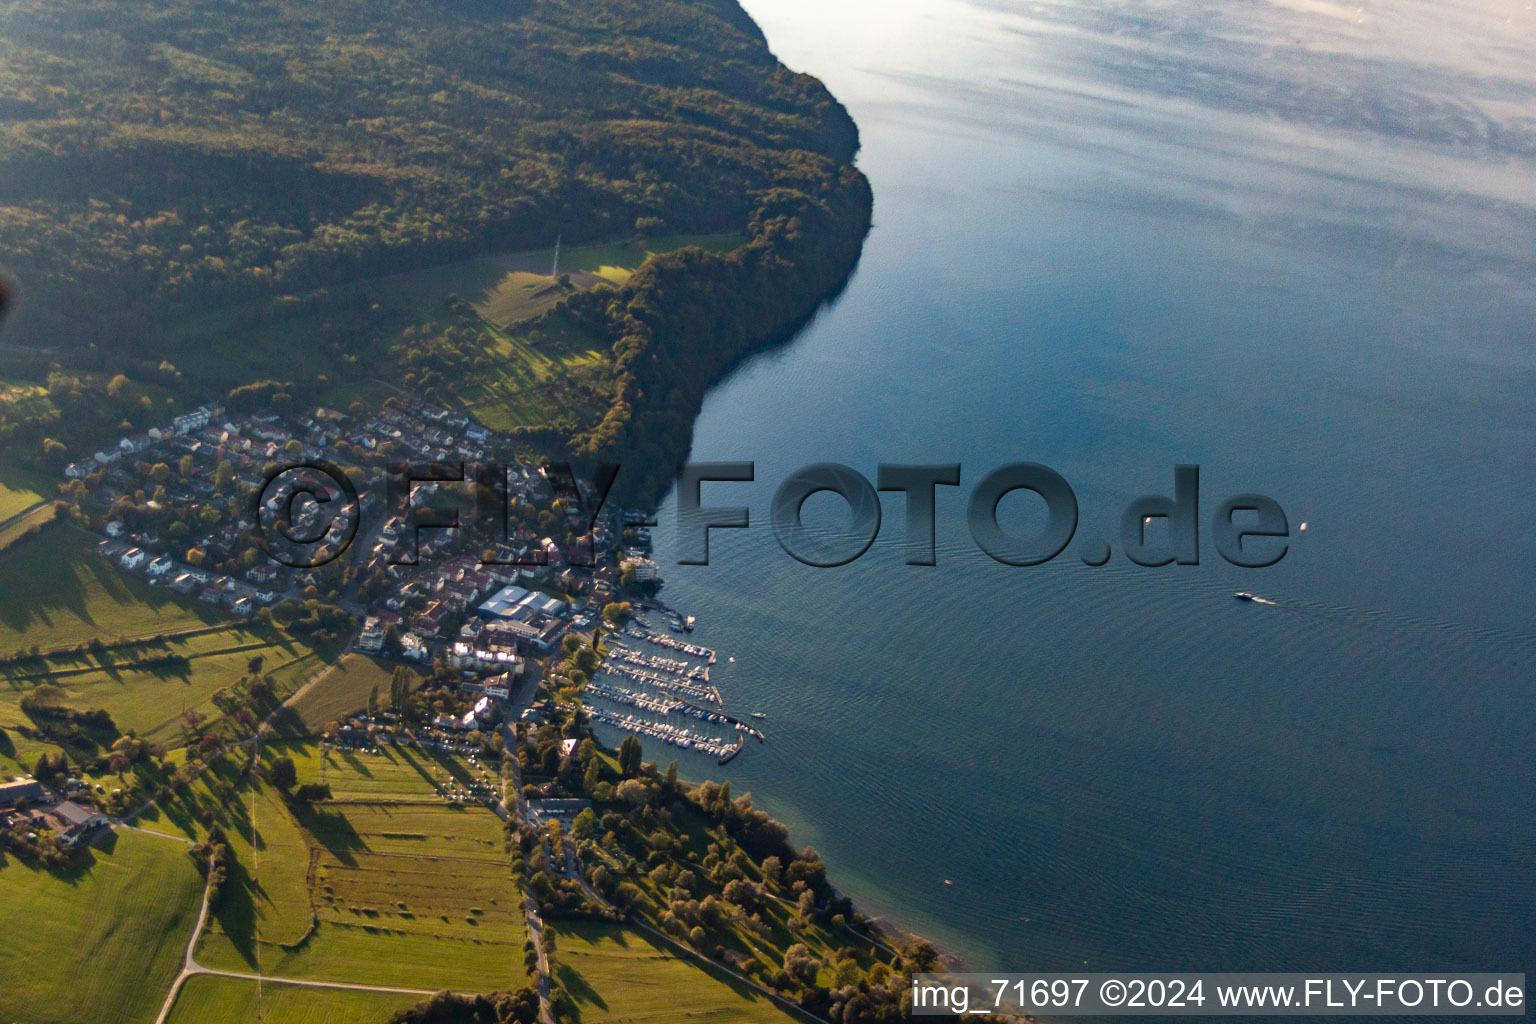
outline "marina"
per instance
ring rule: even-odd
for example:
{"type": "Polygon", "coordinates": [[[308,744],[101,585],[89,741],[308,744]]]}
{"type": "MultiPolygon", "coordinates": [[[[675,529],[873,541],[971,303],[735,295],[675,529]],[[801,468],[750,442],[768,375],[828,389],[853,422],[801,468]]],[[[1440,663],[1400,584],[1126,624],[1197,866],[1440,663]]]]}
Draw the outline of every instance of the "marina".
{"type": "Polygon", "coordinates": [[[716,756],[722,765],[735,757],[744,745],[744,738],[738,734],[734,743],[696,731],[687,727],[657,722],[600,708],[592,708],[591,713],[594,720],[632,734],[659,740],[684,750],[693,750],[716,756]]]}
{"type": "MultiPolygon", "coordinates": [[[[765,742],[761,729],[723,710],[723,697],[710,678],[710,666],[716,663],[716,651],[668,636],[641,619],[609,639],[605,657],[586,686],[586,696],[636,710],[654,718],[589,704],[594,720],[687,750],[715,755],[723,765],[740,753],[748,737],[765,742]],[[731,730],[732,736],[716,736],[697,728],[655,720],[684,715],[701,723],[731,730]],[[678,653],[681,657],[638,650],[619,641],[634,638],[678,653]]],[[[663,608],[662,612],[675,632],[691,630],[694,618],[663,608]]],[[[766,718],[760,711],[752,717],[766,718]]]]}

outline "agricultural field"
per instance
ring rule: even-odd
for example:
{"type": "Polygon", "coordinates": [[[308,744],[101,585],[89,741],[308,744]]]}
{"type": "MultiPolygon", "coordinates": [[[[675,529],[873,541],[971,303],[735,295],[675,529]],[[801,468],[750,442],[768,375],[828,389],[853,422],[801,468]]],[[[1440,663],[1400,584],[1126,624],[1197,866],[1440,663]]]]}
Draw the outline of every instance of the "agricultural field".
{"type": "MultiPolygon", "coordinates": [[[[500,330],[550,309],[565,291],[549,275],[555,255],[551,249],[501,253],[337,286],[311,294],[224,304],[201,312],[173,330],[166,340],[167,352],[190,383],[196,382],[201,390],[226,389],[234,382],[280,377],[296,380],[337,379],[336,357],[319,346],[293,346],[292,338],[319,335],[339,304],[351,301],[363,309],[383,295],[388,309],[381,312],[396,331],[404,323],[425,323],[441,317],[447,297],[456,294],[474,305],[489,327],[500,330]],[[327,293],[331,301],[316,303],[310,301],[327,293]]],[[[745,235],[727,234],[659,236],[642,244],[619,242],[564,246],[560,255],[560,273],[569,275],[572,288],[622,284],[650,256],[694,245],[713,251],[726,251],[746,243],[745,235]]],[[[377,406],[392,390],[368,374],[343,375],[357,378],[335,384],[324,403],[344,410],[355,400],[377,406]]],[[[366,328],[348,352],[362,366],[385,366],[389,357],[366,328]]],[[[531,420],[522,406],[513,406],[508,423],[542,422],[549,410],[531,420]]],[[[477,400],[495,410],[488,395],[477,400]]],[[[484,419],[487,427],[504,428],[484,419]]]]}
{"type": "Polygon", "coordinates": [[[767,997],[721,972],[707,970],[695,961],[683,958],[637,931],[616,924],[561,921],[556,926],[555,979],[574,1004],[580,1024],[671,1022],[682,1020],[714,1022],[718,1024],[782,1024],[791,1018],[767,997]]]}
{"type": "MultiPolygon", "coordinates": [[[[19,466],[0,455],[0,524],[38,504],[56,493],[55,488],[59,482],[38,471],[19,466]]],[[[45,389],[38,385],[0,379],[0,417],[37,414],[53,408],[45,389]]]]}
{"type": "Polygon", "coordinates": [[[180,967],[183,950],[195,924],[204,884],[185,843],[123,830],[90,853],[86,866],[59,872],[35,871],[8,857],[0,868],[0,956],[0,1018],[11,1024],[54,1024],[61,1021],[90,1021],[94,1024],[151,1024],[180,967]]]}
{"type": "Polygon", "coordinates": [[[381,744],[375,754],[338,748],[322,751],[319,743],[311,741],[264,744],[263,755],[267,760],[284,755],[294,760],[300,782],[324,781],[330,786],[336,802],[427,802],[438,806],[442,789],[450,782],[463,786],[487,776],[494,780],[497,770],[494,766],[474,765],[459,757],[413,747],[381,744]]]}
{"type": "MultiPolygon", "coordinates": [[[[391,294],[411,303],[422,318],[438,314],[444,297],[455,294],[470,302],[487,319],[505,326],[541,312],[507,305],[509,295],[531,295],[558,282],[549,273],[556,268],[554,246],[544,249],[494,254],[435,267],[399,274],[383,279],[391,294]],[[512,283],[498,302],[498,295],[511,279],[512,283]]],[[[649,257],[693,246],[720,253],[743,245],[748,239],[736,233],[704,235],[667,235],[640,242],[621,241],[564,246],[560,249],[558,272],[569,276],[574,287],[589,287],[601,284],[622,285],[649,257]]]]}
{"type": "MultiPolygon", "coordinates": [[[[302,945],[294,949],[262,946],[261,963],[263,972],[285,978],[339,982],[423,990],[485,991],[523,983],[523,934],[509,931],[465,939],[449,931],[434,933],[409,932],[383,924],[340,925],[322,922],[302,945]]],[[[204,966],[241,971],[251,968],[204,943],[198,959],[204,966]]]]}
{"type": "Polygon", "coordinates": [[[27,536],[33,531],[41,529],[54,521],[57,515],[52,503],[35,505],[27,511],[16,516],[0,529],[0,551],[3,551],[27,536]]]}
{"type": "MultiPolygon", "coordinates": [[[[292,757],[300,782],[326,781],[337,799],[312,806],[295,806],[265,789],[251,806],[257,812],[255,838],[234,841],[240,891],[206,934],[197,956],[205,967],[244,972],[259,964],[265,973],[286,977],[436,990],[443,988],[480,991],[511,983],[521,972],[526,929],[499,819],[483,806],[448,803],[437,793],[434,770],[442,781],[469,771],[462,761],[453,766],[415,751],[391,750],[374,755],[322,750],[315,743],[282,743],[265,746],[263,758],[292,757]]],[[[250,835],[248,820],[232,831],[250,835]]]]}
{"type": "MultiPolygon", "coordinates": [[[[281,731],[317,735],[327,722],[340,720],[365,709],[372,689],[377,686],[381,706],[387,708],[394,665],[360,654],[349,654],[321,677],[283,713],[281,731]]],[[[407,668],[412,681],[411,690],[417,689],[422,681],[421,674],[407,668]]]]}
{"type": "Polygon", "coordinates": [[[8,485],[0,477],[0,522],[5,522],[38,504],[43,500],[41,495],[35,491],[24,487],[15,487],[8,485]]]}
{"type": "Polygon", "coordinates": [[[92,639],[150,635],[230,621],[228,616],[205,605],[183,601],[164,589],[150,587],[145,581],[127,576],[94,553],[94,541],[84,534],[54,526],[44,539],[17,545],[0,554],[0,576],[8,583],[0,592],[0,655],[37,646],[44,651],[72,646],[92,639]]]}
{"type": "Polygon", "coordinates": [[[620,286],[651,256],[691,245],[722,252],[745,243],[743,235],[725,235],[660,237],[647,243],[618,242],[561,248],[556,278],[553,249],[494,255],[389,278],[394,298],[408,306],[415,326],[406,328],[391,353],[409,382],[413,361],[425,365],[434,401],[466,411],[485,426],[498,431],[549,424],[553,408],[581,422],[602,414],[609,406],[608,354],[601,344],[557,320],[536,319],[568,294],[587,288],[620,286]],[[452,336],[452,358],[421,352],[419,339],[452,336]],[[444,297],[458,296],[473,308],[448,315],[444,297]]]}
{"type": "MultiPolygon", "coordinates": [[[[412,1006],[422,998],[417,996],[304,987],[268,983],[261,988],[260,1024],[383,1024],[394,1013],[412,1006]]],[[[205,975],[188,978],[168,1019],[168,1024],[258,1024],[257,986],[254,982],[205,975]]]]}
{"type": "Polygon", "coordinates": [[[182,712],[193,709],[211,721],[221,715],[213,696],[247,676],[252,657],[263,658],[263,674],[270,678],[275,696],[282,699],[322,665],[318,655],[306,647],[278,634],[275,630],[234,626],[173,636],[154,644],[132,649],[141,658],[175,656],[182,661],[136,669],[127,652],[110,650],[105,657],[88,652],[72,657],[50,659],[45,670],[30,662],[0,669],[0,726],[24,725],[28,720],[17,704],[21,696],[45,682],[64,690],[66,704],[78,710],[101,709],[108,711],[120,731],[132,731],[147,741],[173,743],[180,736],[182,712]]]}

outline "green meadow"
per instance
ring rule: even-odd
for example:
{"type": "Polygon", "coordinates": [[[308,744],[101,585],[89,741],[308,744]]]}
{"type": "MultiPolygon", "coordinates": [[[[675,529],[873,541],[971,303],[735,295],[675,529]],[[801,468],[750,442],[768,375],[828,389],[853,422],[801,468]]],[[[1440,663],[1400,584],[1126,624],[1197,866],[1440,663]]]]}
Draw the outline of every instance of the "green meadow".
{"type": "Polygon", "coordinates": [[[402,751],[368,755],[321,750],[316,743],[279,743],[264,746],[263,760],[292,756],[301,782],[326,781],[337,799],[310,806],[295,805],[262,785],[244,797],[252,811],[227,824],[239,869],[231,874],[232,889],[199,946],[198,961],[205,967],[240,972],[255,970],[283,977],[424,989],[490,990],[520,978],[526,928],[499,818],[482,806],[447,804],[437,794],[434,769],[442,780],[464,775],[469,767],[402,751]]]}
{"type": "Polygon", "coordinates": [[[71,646],[97,638],[134,637],[227,622],[229,616],[207,605],[186,601],[165,589],[151,587],[142,579],[128,576],[94,553],[94,540],[81,532],[53,526],[44,536],[0,552],[0,576],[8,584],[0,590],[0,654],[38,647],[44,651],[71,646]]]}
{"type": "Polygon", "coordinates": [[[258,1009],[258,987],[256,982],[202,975],[189,978],[183,986],[167,1024],[334,1024],[381,1024],[395,1013],[413,1006],[421,998],[416,996],[305,987],[268,983],[262,986],[258,1009]]]}
{"type": "Polygon", "coordinates": [[[646,1022],[707,1021],[719,1024],[755,1024],[792,1019],[766,996],[720,971],[708,969],[636,931],[613,923],[562,921],[554,924],[556,943],[554,978],[574,1005],[579,1024],[642,1024],[646,1022]]]}
{"type": "Polygon", "coordinates": [[[85,866],[58,872],[35,871],[6,856],[0,869],[0,974],[0,1018],[12,1024],[55,1024],[62,1021],[90,1021],[94,1024],[150,1024],[181,967],[182,954],[195,924],[204,884],[185,843],[124,831],[89,852],[85,866]]]}
{"type": "Polygon", "coordinates": [[[64,690],[68,705],[77,709],[105,709],[120,729],[151,741],[174,742],[180,734],[182,712],[193,709],[212,721],[221,714],[213,695],[245,678],[252,657],[263,657],[263,674],[270,678],[277,698],[290,693],[322,664],[316,653],[270,630],[232,626],[214,631],[174,636],[152,646],[136,649],[143,657],[174,655],[186,660],[167,665],[140,669],[114,651],[103,658],[88,652],[67,659],[51,658],[45,671],[30,663],[0,671],[0,725],[22,725],[28,721],[16,703],[27,692],[46,682],[64,690]]]}
{"type": "Polygon", "coordinates": [[[473,766],[458,757],[412,747],[381,744],[374,753],[335,748],[323,751],[318,742],[285,742],[264,744],[263,755],[267,760],[285,755],[294,761],[300,781],[325,781],[331,788],[336,802],[440,803],[440,792],[450,782],[465,785],[482,778],[496,779],[496,770],[486,766],[473,766]]]}
{"type": "MultiPolygon", "coordinates": [[[[348,654],[316,680],[315,684],[288,707],[278,724],[281,731],[312,735],[320,733],[328,722],[340,720],[366,709],[370,692],[377,686],[379,706],[387,709],[390,696],[390,684],[395,665],[360,654],[348,654]]],[[[408,668],[413,691],[422,681],[420,674],[408,668]]]]}

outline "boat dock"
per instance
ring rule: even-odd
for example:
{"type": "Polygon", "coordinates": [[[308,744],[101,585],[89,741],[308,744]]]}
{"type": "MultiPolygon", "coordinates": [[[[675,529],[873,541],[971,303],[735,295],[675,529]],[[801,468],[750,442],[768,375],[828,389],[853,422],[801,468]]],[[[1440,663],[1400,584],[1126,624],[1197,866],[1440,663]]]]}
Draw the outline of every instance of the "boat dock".
{"type": "MultiPolygon", "coordinates": [[[[595,721],[679,747],[716,756],[723,765],[739,755],[749,737],[765,743],[764,733],[749,722],[725,712],[719,689],[710,682],[710,666],[717,662],[716,651],[660,632],[642,620],[609,637],[606,656],[585,688],[589,695],[662,718],[680,715],[732,731],[725,736],[715,736],[698,729],[602,707],[588,706],[595,721]],[[632,637],[678,654],[648,653],[622,642],[632,637]]],[[[683,617],[662,607],[658,608],[682,623],[683,617]]]]}
{"type": "Polygon", "coordinates": [[[628,732],[653,738],[685,750],[695,750],[716,756],[722,764],[738,753],[743,741],[738,737],[735,745],[681,726],[673,726],[599,708],[589,708],[595,720],[628,732]]]}
{"type": "Polygon", "coordinates": [[[681,651],[694,657],[702,658],[709,664],[714,664],[716,660],[716,653],[711,649],[676,639],[667,635],[647,630],[631,630],[627,632],[655,645],[681,651]]]}

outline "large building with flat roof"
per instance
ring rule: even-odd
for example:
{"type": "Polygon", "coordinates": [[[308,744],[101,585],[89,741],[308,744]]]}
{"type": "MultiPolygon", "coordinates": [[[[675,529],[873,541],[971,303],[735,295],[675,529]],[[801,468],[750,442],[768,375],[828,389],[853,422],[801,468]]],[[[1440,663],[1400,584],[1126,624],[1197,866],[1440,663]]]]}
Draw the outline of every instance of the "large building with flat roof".
{"type": "Polygon", "coordinates": [[[15,780],[0,783],[0,807],[13,806],[17,801],[25,799],[30,802],[35,802],[40,800],[46,795],[40,783],[35,780],[15,780]]]}
{"type": "Polygon", "coordinates": [[[569,609],[567,603],[556,598],[515,585],[502,588],[479,606],[478,612],[486,618],[527,620],[536,616],[559,617],[569,609]]]}

